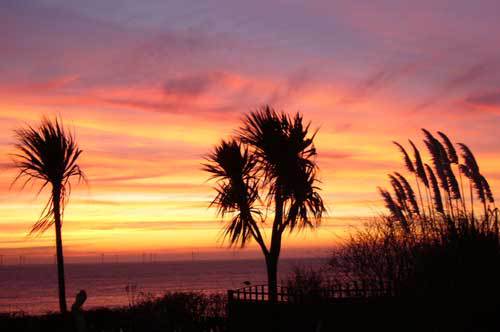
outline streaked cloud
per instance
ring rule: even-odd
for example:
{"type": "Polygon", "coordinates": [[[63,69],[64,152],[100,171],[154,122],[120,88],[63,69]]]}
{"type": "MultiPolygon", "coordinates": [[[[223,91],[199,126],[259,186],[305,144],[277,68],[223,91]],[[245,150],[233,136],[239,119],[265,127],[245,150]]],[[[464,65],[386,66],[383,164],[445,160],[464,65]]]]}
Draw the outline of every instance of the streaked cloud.
{"type": "Polygon", "coordinates": [[[26,124],[36,124],[42,115],[59,116],[74,130],[84,151],[81,162],[89,178],[89,185],[75,185],[66,213],[65,241],[71,253],[116,251],[125,243],[133,250],[203,246],[220,247],[220,227],[213,209],[207,208],[214,192],[200,166],[204,155],[221,139],[231,136],[245,114],[265,103],[291,112],[300,111],[318,132],[316,142],[323,192],[331,216],[317,233],[309,233],[286,240],[290,247],[328,246],[352,224],[358,224],[381,210],[376,187],[386,183],[386,172],[402,169],[400,156],[390,141],[421,140],[420,127],[447,132],[453,140],[465,142],[473,149],[493,188],[500,188],[497,166],[500,161],[497,132],[500,121],[500,51],[495,31],[500,29],[498,1],[422,1],[413,3],[332,1],[250,2],[225,0],[215,3],[188,1],[119,1],[8,0],[0,3],[0,31],[0,49],[3,56],[0,71],[0,250],[14,250],[18,253],[35,246],[50,252],[53,238],[49,232],[36,239],[25,240],[26,231],[38,216],[48,196],[36,196],[35,188],[8,190],[15,172],[10,166],[14,129],[26,124]]]}

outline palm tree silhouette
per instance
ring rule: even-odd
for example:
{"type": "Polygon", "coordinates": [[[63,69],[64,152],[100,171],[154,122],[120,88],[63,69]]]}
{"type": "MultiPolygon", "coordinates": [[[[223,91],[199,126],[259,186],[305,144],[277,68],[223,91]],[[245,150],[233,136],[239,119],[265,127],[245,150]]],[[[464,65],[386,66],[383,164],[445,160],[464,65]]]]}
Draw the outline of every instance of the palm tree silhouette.
{"type": "Polygon", "coordinates": [[[231,219],[225,228],[225,235],[231,245],[245,246],[249,240],[254,239],[262,250],[266,263],[270,301],[276,300],[277,290],[277,270],[281,248],[282,236],[285,230],[292,231],[305,227],[318,226],[325,208],[317,186],[317,166],[315,161],[316,151],[313,144],[314,134],[308,138],[309,124],[304,125],[302,116],[298,113],[293,117],[266,106],[249,114],[244,120],[244,124],[238,131],[236,137],[228,141],[222,141],[208,157],[208,162],[203,169],[212,174],[217,183],[217,194],[211,205],[216,206],[221,217],[230,215],[231,219]],[[271,240],[268,246],[261,230],[266,223],[267,210],[272,210],[271,240]]]}
{"type": "Polygon", "coordinates": [[[77,162],[82,150],[80,150],[72,134],[66,131],[58,119],[51,121],[45,117],[38,128],[29,127],[15,130],[17,152],[14,156],[14,165],[19,171],[13,183],[22,178],[26,178],[22,187],[32,181],[39,180],[41,184],[38,194],[46,187],[50,185],[51,189],[51,195],[38,220],[31,228],[30,234],[41,233],[55,225],[57,261],[60,312],[64,314],[67,310],[65,294],[64,260],[61,230],[63,212],[71,191],[70,179],[75,176],[80,180],[85,179],[84,175],[77,162]]]}

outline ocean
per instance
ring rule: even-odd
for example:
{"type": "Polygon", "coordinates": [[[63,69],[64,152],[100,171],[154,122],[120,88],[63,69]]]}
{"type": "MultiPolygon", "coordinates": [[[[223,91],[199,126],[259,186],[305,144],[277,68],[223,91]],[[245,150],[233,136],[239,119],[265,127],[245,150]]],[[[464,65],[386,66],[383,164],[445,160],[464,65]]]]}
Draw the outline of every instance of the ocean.
{"type": "MultiPolygon", "coordinates": [[[[210,293],[223,292],[245,286],[243,282],[248,281],[255,285],[266,283],[266,271],[263,259],[201,260],[168,262],[124,263],[66,264],[66,287],[68,307],[72,304],[76,294],[81,288],[87,292],[88,297],[84,308],[120,306],[129,304],[131,292],[127,293],[126,288],[135,288],[134,294],[142,292],[158,296],[168,291],[198,291],[210,293]]],[[[22,265],[0,266],[0,312],[23,312],[33,314],[39,314],[58,310],[57,283],[56,265],[51,264],[22,265]]],[[[285,280],[296,266],[319,268],[327,262],[325,258],[284,258],[280,260],[279,272],[279,280],[285,280]]]]}

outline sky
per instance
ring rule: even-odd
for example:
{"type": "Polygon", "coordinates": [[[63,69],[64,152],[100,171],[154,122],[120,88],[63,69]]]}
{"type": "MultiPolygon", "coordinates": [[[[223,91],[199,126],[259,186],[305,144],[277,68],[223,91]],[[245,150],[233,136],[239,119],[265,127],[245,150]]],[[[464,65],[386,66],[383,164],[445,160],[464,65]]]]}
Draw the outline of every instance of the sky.
{"type": "Polygon", "coordinates": [[[292,113],[300,111],[313,128],[320,128],[316,139],[322,194],[329,212],[320,229],[289,235],[284,242],[285,252],[313,255],[330,249],[356,227],[383,212],[376,186],[387,186],[387,172],[403,170],[401,158],[392,141],[407,142],[407,138],[422,142],[421,128],[445,131],[454,141],[467,143],[475,153],[483,173],[495,189],[500,187],[500,131],[500,62],[498,1],[259,1],[168,1],[160,0],[132,1],[3,0],[0,4],[0,237],[0,255],[12,260],[23,254],[33,262],[53,255],[54,237],[51,231],[36,237],[26,236],[48,197],[46,191],[37,196],[37,188],[10,186],[15,174],[11,161],[15,128],[37,124],[43,116],[59,116],[75,134],[82,150],[81,165],[88,177],[88,185],[75,186],[65,213],[63,236],[66,256],[139,255],[144,252],[178,254],[195,251],[238,254],[220,241],[221,222],[208,204],[215,194],[201,167],[204,156],[221,140],[234,133],[245,114],[265,104],[292,113]]]}

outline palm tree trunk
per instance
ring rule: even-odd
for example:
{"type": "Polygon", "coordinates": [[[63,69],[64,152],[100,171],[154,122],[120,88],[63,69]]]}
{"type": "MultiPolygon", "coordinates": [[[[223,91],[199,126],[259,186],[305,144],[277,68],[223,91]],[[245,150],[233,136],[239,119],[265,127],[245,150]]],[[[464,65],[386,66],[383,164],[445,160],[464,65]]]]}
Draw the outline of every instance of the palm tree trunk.
{"type": "Polygon", "coordinates": [[[272,254],[266,256],[266,261],[267,273],[268,283],[269,301],[273,303],[277,301],[277,274],[278,260],[279,258],[272,254]]]}
{"type": "Polygon", "coordinates": [[[275,218],[273,224],[269,254],[266,258],[267,271],[268,279],[269,301],[273,302],[277,302],[277,270],[281,247],[281,237],[282,233],[281,226],[283,218],[283,199],[281,198],[281,194],[278,189],[275,195],[275,218]]]}
{"type": "Polygon", "coordinates": [[[54,215],[56,238],[56,243],[57,265],[58,278],[59,296],[59,302],[60,310],[63,314],[67,312],[67,308],[65,290],[65,284],[64,261],[63,250],[61,228],[61,215],[60,206],[61,192],[59,188],[53,188],[53,201],[54,215]]]}

